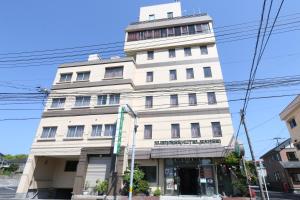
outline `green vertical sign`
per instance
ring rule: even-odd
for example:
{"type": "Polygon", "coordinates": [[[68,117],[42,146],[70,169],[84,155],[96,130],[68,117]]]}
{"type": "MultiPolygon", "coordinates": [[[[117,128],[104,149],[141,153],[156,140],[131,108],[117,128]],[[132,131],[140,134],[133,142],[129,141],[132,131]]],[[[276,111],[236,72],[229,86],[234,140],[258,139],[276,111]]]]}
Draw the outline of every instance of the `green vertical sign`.
{"type": "Polygon", "coordinates": [[[118,114],[117,123],[115,136],[114,147],[113,153],[118,155],[120,153],[122,137],[122,131],[124,119],[124,114],[125,108],[122,106],[120,106],[118,112],[118,114]]]}

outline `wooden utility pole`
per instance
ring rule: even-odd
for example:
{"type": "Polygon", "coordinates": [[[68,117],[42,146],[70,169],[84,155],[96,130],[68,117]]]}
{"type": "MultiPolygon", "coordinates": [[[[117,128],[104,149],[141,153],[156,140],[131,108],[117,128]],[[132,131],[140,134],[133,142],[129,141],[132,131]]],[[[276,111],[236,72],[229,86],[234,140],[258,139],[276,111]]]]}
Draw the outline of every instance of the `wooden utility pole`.
{"type": "Polygon", "coordinates": [[[262,200],[266,200],[265,197],[263,189],[263,187],[260,177],[259,179],[259,174],[258,169],[256,165],[256,163],[255,156],[254,156],[252,144],[250,139],[247,127],[245,122],[245,118],[243,110],[241,110],[240,113],[241,117],[241,121],[244,127],[245,132],[251,155],[253,164],[254,164],[255,169],[257,178],[258,179],[259,187],[262,199],[262,200]]]}

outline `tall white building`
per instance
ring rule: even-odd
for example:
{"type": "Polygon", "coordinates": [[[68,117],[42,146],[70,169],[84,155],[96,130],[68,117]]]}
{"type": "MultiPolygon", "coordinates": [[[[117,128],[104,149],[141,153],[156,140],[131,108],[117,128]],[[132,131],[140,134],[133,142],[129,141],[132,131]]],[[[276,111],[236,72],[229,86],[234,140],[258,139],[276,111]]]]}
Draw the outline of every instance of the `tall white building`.
{"type": "Polygon", "coordinates": [[[138,115],[137,121],[136,162],[145,173],[152,189],[160,188],[164,195],[210,195],[228,191],[227,184],[228,178],[222,167],[218,164],[220,160],[233,145],[233,127],[216,46],[211,17],[205,14],[182,16],[180,2],[165,4],[140,8],[139,22],[132,23],[126,29],[124,50],[127,57],[102,60],[97,56],[90,56],[88,61],[84,62],[62,64],[58,68],[52,88],[31,149],[30,155],[17,191],[17,196],[33,195],[38,191],[39,197],[65,198],[73,194],[82,194],[86,185],[95,186],[97,179],[109,181],[109,194],[117,194],[122,186],[121,176],[127,167],[131,157],[132,134],[134,126],[134,118],[125,112],[122,135],[121,150],[117,156],[113,154],[114,137],[116,130],[116,123],[119,105],[129,104],[138,115]]]}

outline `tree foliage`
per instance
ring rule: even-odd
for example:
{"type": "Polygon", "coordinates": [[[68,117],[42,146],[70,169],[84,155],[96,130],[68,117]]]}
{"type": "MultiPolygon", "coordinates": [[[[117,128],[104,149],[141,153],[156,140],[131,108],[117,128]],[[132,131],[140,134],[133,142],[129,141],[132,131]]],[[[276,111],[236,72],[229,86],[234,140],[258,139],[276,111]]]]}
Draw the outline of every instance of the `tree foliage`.
{"type": "MultiPolygon", "coordinates": [[[[145,175],[143,171],[137,167],[135,167],[133,177],[133,192],[134,194],[141,193],[148,195],[149,191],[149,183],[145,180],[144,179],[144,175],[145,175]]],[[[125,170],[123,177],[123,183],[122,194],[124,195],[128,195],[129,191],[130,179],[130,170],[128,169],[125,170]]]]}

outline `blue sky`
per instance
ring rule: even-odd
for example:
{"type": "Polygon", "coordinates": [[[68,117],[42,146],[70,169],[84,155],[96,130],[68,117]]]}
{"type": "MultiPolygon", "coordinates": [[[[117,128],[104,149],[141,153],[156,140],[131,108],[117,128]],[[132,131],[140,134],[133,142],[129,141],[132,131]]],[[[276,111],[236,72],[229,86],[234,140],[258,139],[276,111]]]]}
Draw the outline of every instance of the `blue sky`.
{"type": "MultiPolygon", "coordinates": [[[[43,1],[34,0],[23,1],[12,0],[0,2],[0,22],[1,26],[0,37],[0,53],[28,51],[51,49],[98,44],[124,40],[124,28],[131,22],[137,21],[140,6],[172,2],[171,0],[112,0],[108,1],[86,0],[67,0],[63,1],[59,0],[43,1]]],[[[247,121],[255,151],[257,157],[275,145],[273,138],[277,136],[285,138],[289,137],[285,124],[280,119],[278,115],[283,108],[291,101],[293,97],[250,101],[247,116],[247,121]]],[[[181,0],[185,15],[201,12],[205,12],[213,17],[215,28],[259,19],[262,0],[228,0],[224,1],[216,0],[181,0]]],[[[273,77],[300,74],[299,60],[300,52],[299,46],[300,42],[299,30],[291,32],[272,36],[257,74],[257,78],[273,77]]],[[[236,42],[218,44],[218,49],[225,81],[247,80],[254,48],[255,38],[236,42]]],[[[24,85],[33,88],[39,86],[50,88],[57,68],[57,64],[44,64],[39,66],[32,66],[21,68],[0,68],[0,92],[24,92],[24,90],[14,89],[2,85],[6,80],[18,86],[24,85]]],[[[30,120],[26,121],[0,121],[0,152],[13,154],[20,153],[28,153],[38,124],[40,120],[30,120]]],[[[41,110],[29,111],[6,111],[0,110],[0,120],[6,118],[40,117],[41,110]]],[[[262,91],[252,92],[253,96],[287,93],[296,93],[299,87],[291,88],[277,88],[270,91],[262,91]]],[[[282,10],[282,15],[299,13],[300,1],[286,1],[282,10]]],[[[239,117],[237,113],[241,107],[241,102],[230,103],[234,126],[237,128],[239,121],[239,117]]],[[[0,105],[0,108],[31,108],[42,109],[43,105],[39,104],[26,105],[0,105]]],[[[243,97],[244,93],[228,93],[228,99],[243,97]]],[[[246,144],[244,132],[240,132],[240,139],[246,144]]],[[[77,60],[86,60],[87,56],[77,57],[77,60]]],[[[8,55],[0,55],[0,60],[5,60],[8,55]]],[[[279,1],[275,1],[277,8],[279,1]]],[[[6,66],[2,62],[0,67],[6,66]]],[[[8,66],[17,66],[13,64],[8,66]]]]}

